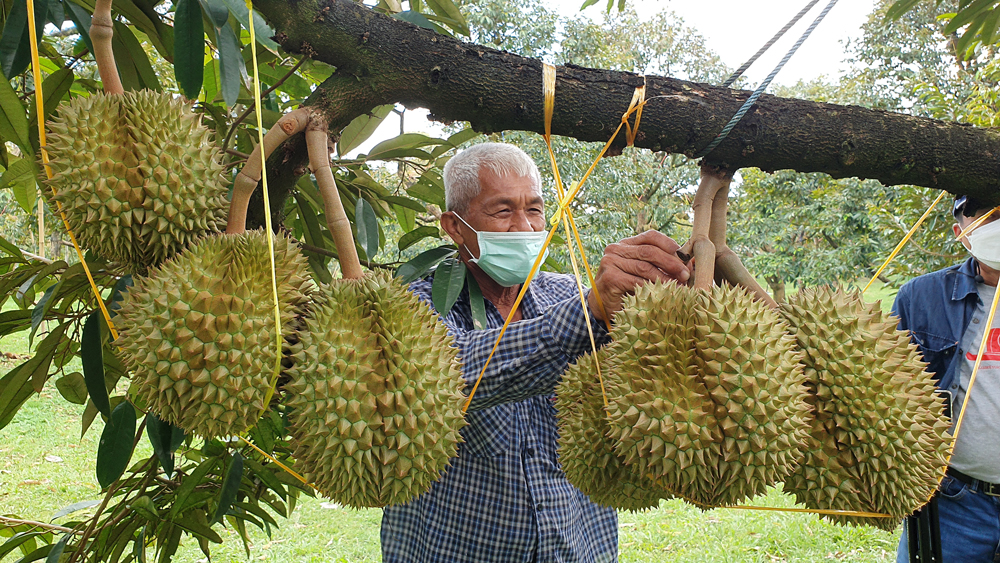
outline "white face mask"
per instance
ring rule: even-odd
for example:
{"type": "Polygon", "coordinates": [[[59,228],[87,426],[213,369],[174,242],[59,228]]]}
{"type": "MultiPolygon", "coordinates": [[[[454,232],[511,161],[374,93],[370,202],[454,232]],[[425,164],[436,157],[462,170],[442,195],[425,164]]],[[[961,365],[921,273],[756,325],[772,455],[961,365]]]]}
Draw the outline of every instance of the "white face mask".
{"type": "Polygon", "coordinates": [[[982,263],[994,269],[1000,270],[1000,220],[998,220],[978,227],[966,236],[971,246],[970,251],[974,257],[982,263]]]}
{"type": "Polygon", "coordinates": [[[548,233],[544,231],[514,232],[481,232],[474,230],[458,213],[454,214],[471,230],[476,233],[481,256],[471,258],[470,262],[476,265],[503,287],[511,287],[525,282],[538,255],[544,245],[548,233]]]}

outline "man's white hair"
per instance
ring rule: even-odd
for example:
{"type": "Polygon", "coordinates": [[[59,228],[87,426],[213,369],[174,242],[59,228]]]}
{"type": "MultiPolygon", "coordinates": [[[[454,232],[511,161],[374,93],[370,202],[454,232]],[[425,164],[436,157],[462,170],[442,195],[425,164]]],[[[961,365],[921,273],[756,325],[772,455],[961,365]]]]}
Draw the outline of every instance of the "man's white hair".
{"type": "Polygon", "coordinates": [[[447,210],[463,214],[467,212],[469,204],[481,191],[479,176],[481,169],[488,169],[501,178],[514,177],[530,177],[541,194],[541,178],[536,164],[526,153],[515,145],[503,143],[481,143],[473,146],[462,151],[448,161],[444,168],[443,175],[447,210]]]}

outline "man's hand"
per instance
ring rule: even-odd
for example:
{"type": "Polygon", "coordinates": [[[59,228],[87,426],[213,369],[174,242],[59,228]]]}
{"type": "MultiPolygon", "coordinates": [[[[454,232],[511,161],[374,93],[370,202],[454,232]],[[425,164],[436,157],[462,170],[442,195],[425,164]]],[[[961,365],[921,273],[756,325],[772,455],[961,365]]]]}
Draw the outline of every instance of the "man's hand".
{"type": "Polygon", "coordinates": [[[649,230],[637,236],[625,239],[610,245],[606,249],[595,278],[595,287],[604,305],[604,312],[598,305],[593,290],[588,295],[588,304],[592,315],[600,320],[610,322],[611,318],[622,308],[622,301],[624,297],[633,293],[636,287],[649,282],[675,280],[680,283],[686,283],[691,274],[690,269],[675,253],[680,247],[674,240],[655,230],[649,230]],[[609,318],[604,318],[605,311],[609,318]]]}

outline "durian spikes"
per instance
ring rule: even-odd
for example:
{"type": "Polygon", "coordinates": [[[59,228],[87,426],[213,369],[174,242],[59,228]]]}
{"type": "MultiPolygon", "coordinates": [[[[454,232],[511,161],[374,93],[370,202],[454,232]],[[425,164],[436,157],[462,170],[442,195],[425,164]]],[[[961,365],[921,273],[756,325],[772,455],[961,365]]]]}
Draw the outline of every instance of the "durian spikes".
{"type": "Polygon", "coordinates": [[[735,286],[742,286],[757,298],[773,309],[778,305],[745,268],[739,258],[728,246],[726,240],[726,219],[727,215],[729,186],[732,180],[732,173],[724,168],[703,164],[701,168],[701,180],[692,207],[694,214],[693,227],[691,239],[680,249],[679,254],[693,256],[697,265],[693,282],[694,287],[708,291],[712,288],[713,282],[724,280],[735,286]]]}
{"type": "Polygon", "coordinates": [[[117,95],[124,94],[124,89],[117,68],[112,48],[113,28],[113,21],[111,11],[112,0],[97,0],[95,6],[89,33],[93,44],[95,58],[104,88],[106,94],[117,95]]]}
{"type": "Polygon", "coordinates": [[[262,160],[266,160],[274,150],[290,137],[304,130],[311,169],[315,176],[324,201],[328,228],[334,239],[343,276],[347,279],[361,279],[363,274],[348,219],[343,207],[330,165],[330,155],[327,123],[322,116],[306,108],[300,108],[285,115],[265,134],[263,145],[255,148],[235,180],[233,196],[231,200],[227,233],[236,234],[244,231],[250,198],[261,178],[262,160]]]}

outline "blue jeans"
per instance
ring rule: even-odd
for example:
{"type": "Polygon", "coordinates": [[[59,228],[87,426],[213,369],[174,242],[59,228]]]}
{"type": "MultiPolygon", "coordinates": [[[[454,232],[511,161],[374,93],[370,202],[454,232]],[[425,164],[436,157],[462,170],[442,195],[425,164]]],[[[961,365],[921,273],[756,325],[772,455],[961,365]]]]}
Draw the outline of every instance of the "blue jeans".
{"type": "MultiPolygon", "coordinates": [[[[938,496],[938,508],[940,524],[943,563],[993,563],[1000,562],[1000,497],[994,497],[970,490],[968,486],[950,476],[945,476],[940,485],[938,496]]],[[[897,563],[909,563],[907,536],[905,526],[897,552],[897,563]]]]}

